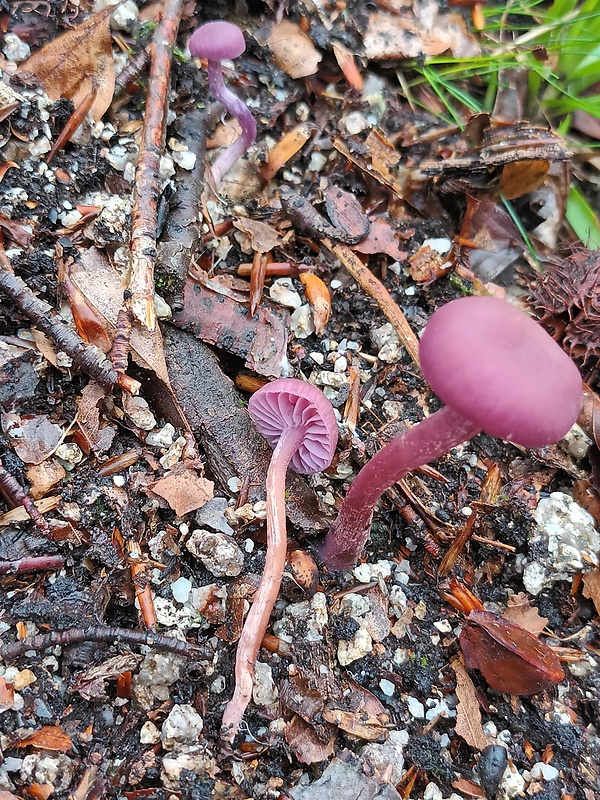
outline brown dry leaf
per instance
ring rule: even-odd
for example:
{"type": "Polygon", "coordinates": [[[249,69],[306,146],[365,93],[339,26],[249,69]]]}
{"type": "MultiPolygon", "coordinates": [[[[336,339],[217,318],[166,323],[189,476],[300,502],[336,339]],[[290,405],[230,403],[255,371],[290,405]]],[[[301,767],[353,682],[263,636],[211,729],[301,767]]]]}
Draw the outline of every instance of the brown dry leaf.
{"type": "Polygon", "coordinates": [[[329,759],[334,753],[334,743],[336,735],[336,729],[332,726],[321,726],[322,728],[326,727],[330,735],[324,742],[311,725],[306,722],[296,714],[287,725],[285,731],[285,738],[292,752],[301,763],[307,764],[318,763],[329,759]]]}
{"type": "MultiPolygon", "coordinates": [[[[97,310],[106,323],[112,336],[114,332],[117,316],[122,304],[123,294],[123,286],[119,275],[113,268],[103,254],[94,247],[79,253],[79,258],[70,266],[70,277],[85,297],[89,304],[97,310]]],[[[158,325],[152,333],[142,326],[134,325],[131,334],[131,352],[133,358],[140,367],[153,371],[165,385],[170,386],[165,359],[161,332],[158,325]]]]}
{"type": "Polygon", "coordinates": [[[95,121],[99,121],[112,102],[114,91],[115,75],[109,19],[114,10],[111,5],[101,11],[90,16],[86,21],[50,42],[21,65],[20,74],[33,73],[41,81],[48,96],[53,100],[65,97],[72,100],[76,108],[95,88],[97,93],[90,112],[95,121]]]}
{"type": "Polygon", "coordinates": [[[305,293],[312,310],[316,334],[320,335],[326,326],[331,314],[332,306],[330,293],[328,288],[322,280],[312,272],[300,273],[299,278],[304,286],[305,293]]]}
{"type": "Polygon", "coordinates": [[[0,680],[0,712],[2,712],[12,708],[14,700],[14,685],[6,683],[6,680],[2,677],[0,680]]]}
{"type": "Polygon", "coordinates": [[[504,612],[503,617],[520,626],[535,636],[538,636],[544,629],[548,623],[548,619],[540,616],[538,609],[532,605],[528,597],[525,593],[520,593],[510,598],[508,606],[504,612]]]}
{"type": "Polygon", "coordinates": [[[451,660],[451,665],[456,675],[456,694],[458,699],[457,714],[457,720],[455,728],[456,733],[463,738],[468,745],[478,750],[482,750],[488,743],[482,726],[480,706],[477,699],[475,687],[465,668],[463,660],[459,655],[451,660]]]}
{"type": "Polygon", "coordinates": [[[89,449],[93,450],[96,455],[106,452],[110,447],[116,433],[116,428],[109,425],[100,428],[100,415],[98,404],[107,394],[106,390],[92,381],[82,391],[81,397],[78,401],[78,409],[77,422],[81,432],[85,438],[89,449]]]}
{"type": "Polygon", "coordinates": [[[335,149],[367,175],[388,188],[400,199],[404,199],[406,195],[406,188],[410,181],[410,175],[409,171],[398,166],[400,159],[400,154],[391,142],[384,137],[379,131],[374,130],[369,133],[364,143],[351,137],[346,137],[347,144],[340,139],[333,139],[333,145],[335,149]],[[359,145],[354,147],[355,142],[359,145]]]}
{"type": "MultiPolygon", "coordinates": [[[[21,522],[29,521],[30,517],[24,507],[19,506],[0,515],[0,527],[4,527],[21,522]]],[[[40,513],[44,514],[57,508],[61,501],[61,497],[58,495],[49,497],[45,497],[35,502],[35,506],[40,513]]]]}
{"type": "Polygon", "coordinates": [[[2,428],[9,438],[12,446],[19,457],[25,464],[40,464],[51,454],[60,443],[64,435],[61,427],[53,423],[45,416],[22,417],[17,414],[7,413],[2,415],[2,428]]]}
{"type": "Polygon", "coordinates": [[[347,701],[352,710],[345,710],[329,707],[323,709],[322,716],[324,720],[357,737],[369,741],[384,742],[387,738],[390,719],[389,714],[381,703],[372,693],[353,681],[349,681],[352,690],[347,701]]]}
{"type": "Polygon", "coordinates": [[[447,256],[442,254],[428,245],[420,246],[418,251],[409,258],[409,273],[415,282],[423,284],[428,284],[438,279],[446,274],[451,268],[451,264],[448,260],[447,256]]]}
{"type": "Polygon", "coordinates": [[[174,512],[180,517],[203,506],[213,497],[214,483],[205,478],[199,476],[192,470],[178,465],[171,473],[150,486],[152,492],[165,499],[174,512]]]}
{"type": "Polygon", "coordinates": [[[485,791],[475,782],[462,777],[460,777],[452,782],[452,787],[467,797],[475,797],[473,798],[485,797],[485,791]]]}
{"type": "Polygon", "coordinates": [[[545,160],[525,160],[521,161],[513,162],[504,165],[500,178],[500,190],[507,199],[516,199],[539,188],[544,182],[550,166],[549,162],[545,160]]]}
{"type": "Polygon", "coordinates": [[[268,224],[248,218],[240,218],[233,220],[234,227],[246,234],[249,238],[253,252],[266,253],[270,251],[281,243],[281,237],[277,231],[268,224]]]}
{"type": "Polygon", "coordinates": [[[105,689],[107,680],[114,679],[120,674],[127,671],[136,669],[144,658],[134,653],[126,653],[111,657],[102,663],[91,667],[78,674],[71,688],[87,700],[96,700],[106,697],[105,689]]]}
{"type": "Polygon", "coordinates": [[[306,33],[302,31],[297,23],[285,19],[272,28],[267,43],[272,55],[275,64],[293,78],[303,78],[315,73],[321,60],[322,56],[306,33]]]}
{"type": "Polygon", "coordinates": [[[366,57],[378,61],[403,58],[413,58],[438,55],[448,51],[456,57],[466,57],[478,55],[479,49],[476,40],[468,34],[463,16],[453,13],[440,14],[438,5],[432,0],[420,2],[416,0],[412,5],[412,14],[403,9],[403,14],[394,14],[383,11],[372,13],[363,39],[366,57]]]}
{"type": "Polygon", "coordinates": [[[62,465],[54,458],[50,458],[38,465],[33,465],[28,468],[26,472],[27,479],[30,485],[30,494],[34,500],[44,497],[48,492],[52,488],[65,477],[66,471],[62,465]]]}
{"type": "Polygon", "coordinates": [[[370,229],[370,222],[357,198],[353,194],[333,185],[328,185],[323,191],[327,213],[333,225],[344,233],[344,241],[358,242],[366,237],[370,229]]]}
{"type": "Polygon", "coordinates": [[[592,599],[595,607],[598,614],[600,614],[600,568],[596,568],[596,570],[592,572],[584,574],[583,577],[584,588],[583,593],[584,597],[592,599]]]}
{"type": "Polygon", "coordinates": [[[388,255],[396,261],[403,261],[407,258],[407,253],[399,249],[397,235],[388,222],[382,219],[375,219],[371,221],[370,231],[367,236],[360,242],[352,247],[352,249],[363,254],[374,254],[383,253],[388,255]]]}
{"type": "Polygon", "coordinates": [[[14,748],[32,747],[59,752],[68,752],[72,747],[72,739],[59,725],[54,726],[45,726],[35,731],[24,739],[13,744],[14,748]]]}

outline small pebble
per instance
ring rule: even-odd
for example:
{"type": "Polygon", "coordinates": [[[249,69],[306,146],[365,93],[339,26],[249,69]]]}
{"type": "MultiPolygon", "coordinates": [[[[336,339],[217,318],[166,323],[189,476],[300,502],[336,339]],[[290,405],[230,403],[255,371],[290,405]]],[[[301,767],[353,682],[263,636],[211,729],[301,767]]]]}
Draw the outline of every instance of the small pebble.
{"type": "Polygon", "coordinates": [[[558,776],[560,771],[550,764],[546,764],[542,762],[537,762],[532,768],[530,772],[531,776],[534,780],[554,781],[558,776]]]}
{"type": "Polygon", "coordinates": [[[175,600],[181,603],[186,603],[189,597],[192,587],[191,583],[186,577],[181,577],[171,584],[171,590],[175,600]]]}
{"type": "Polygon", "coordinates": [[[414,718],[419,719],[425,719],[425,709],[423,704],[416,697],[408,696],[406,700],[407,705],[409,712],[414,718]]]}
{"type": "Polygon", "coordinates": [[[388,697],[392,697],[395,691],[395,685],[391,681],[384,679],[379,680],[379,685],[383,694],[388,697]]]}

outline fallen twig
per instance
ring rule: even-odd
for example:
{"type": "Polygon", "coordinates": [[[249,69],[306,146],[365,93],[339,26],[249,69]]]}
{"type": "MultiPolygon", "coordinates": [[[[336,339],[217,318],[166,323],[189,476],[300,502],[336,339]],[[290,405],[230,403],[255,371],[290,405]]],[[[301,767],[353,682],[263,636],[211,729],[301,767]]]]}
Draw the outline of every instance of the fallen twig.
{"type": "Polygon", "coordinates": [[[64,565],[65,561],[64,557],[57,555],[52,556],[39,556],[19,559],[11,561],[0,561],[0,574],[21,573],[27,573],[41,571],[54,571],[60,569],[64,565]]]}
{"type": "Polygon", "coordinates": [[[33,501],[23,489],[13,475],[6,470],[1,460],[0,462],[0,489],[13,506],[22,506],[36,526],[44,535],[51,537],[51,532],[48,524],[42,515],[36,507],[33,501]]]}
{"type": "Polygon", "coordinates": [[[156,256],[157,224],[157,207],[160,190],[158,179],[161,154],[164,147],[172,52],[180,22],[183,0],[167,0],[161,22],[153,39],[149,80],[141,147],[136,170],[130,243],[131,253],[130,259],[131,269],[129,288],[131,295],[131,307],[134,317],[150,330],[154,330],[156,323],[154,304],[154,267],[156,256]]]}
{"type": "Polygon", "coordinates": [[[124,629],[116,627],[97,626],[89,628],[75,628],[27,637],[16,642],[0,646],[0,658],[6,661],[11,660],[30,650],[40,651],[57,646],[67,646],[86,641],[92,641],[118,644],[125,643],[133,645],[142,645],[181,654],[191,658],[213,660],[213,649],[207,645],[195,645],[179,639],[150,632],[124,629]]]}
{"type": "Polygon", "coordinates": [[[420,368],[418,340],[401,310],[381,281],[364,265],[350,248],[343,244],[336,244],[323,237],[322,242],[324,246],[334,254],[366,293],[375,300],[396,331],[402,344],[406,349],[414,364],[420,368]]]}

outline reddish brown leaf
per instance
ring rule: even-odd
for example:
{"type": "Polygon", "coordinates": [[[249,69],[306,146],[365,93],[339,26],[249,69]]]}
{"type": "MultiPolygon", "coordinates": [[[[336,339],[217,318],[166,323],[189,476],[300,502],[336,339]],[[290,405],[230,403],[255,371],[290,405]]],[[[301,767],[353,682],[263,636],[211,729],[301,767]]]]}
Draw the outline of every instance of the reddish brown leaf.
{"type": "Polygon", "coordinates": [[[596,568],[594,572],[587,573],[583,575],[584,590],[583,593],[585,597],[591,598],[598,614],[600,614],[600,568],[596,568]]]}
{"type": "Polygon", "coordinates": [[[334,726],[327,726],[329,737],[323,742],[312,726],[296,715],[286,727],[285,738],[293,753],[300,762],[306,764],[317,763],[329,759],[334,753],[334,743],[336,732],[334,726]]]}
{"type": "Polygon", "coordinates": [[[367,236],[356,245],[352,247],[353,250],[365,254],[385,253],[398,262],[406,259],[407,253],[399,249],[397,235],[388,222],[382,219],[376,219],[371,221],[371,227],[367,236]]]}
{"type": "Polygon", "coordinates": [[[523,628],[490,612],[482,611],[472,611],[465,622],[460,637],[460,643],[469,669],[478,669],[490,686],[498,691],[518,695],[531,695],[550,687],[564,678],[564,674],[558,658],[549,647],[523,628]]]}
{"type": "Polygon", "coordinates": [[[192,469],[174,469],[170,474],[151,485],[152,491],[167,501],[169,505],[179,517],[203,506],[212,498],[213,494],[214,483],[196,474],[192,469]]]}
{"type": "Polygon", "coordinates": [[[64,97],[71,99],[77,108],[95,88],[97,93],[90,111],[96,121],[101,118],[111,103],[114,91],[115,73],[109,24],[109,17],[114,11],[111,5],[101,11],[90,16],[86,21],[50,42],[21,65],[20,73],[34,73],[41,82],[49,97],[54,100],[64,97]]]}
{"type": "Polygon", "coordinates": [[[508,606],[503,614],[503,618],[520,626],[533,635],[538,636],[544,629],[548,622],[548,618],[542,617],[536,607],[532,606],[531,602],[526,594],[522,593],[510,598],[508,606]]]}
{"type": "Polygon", "coordinates": [[[359,241],[369,234],[370,222],[356,197],[350,193],[336,186],[329,185],[323,192],[327,213],[332,223],[339,229],[344,232],[344,242],[359,241]]]}
{"type": "Polygon", "coordinates": [[[70,750],[72,746],[71,737],[58,726],[44,726],[31,734],[24,739],[14,744],[14,748],[21,748],[30,746],[35,748],[61,752],[66,752],[70,750]]]}
{"type": "Polygon", "coordinates": [[[280,23],[273,27],[266,43],[270,50],[274,61],[278,68],[283,69],[291,78],[299,78],[306,77],[315,73],[322,57],[310,38],[302,31],[297,23],[284,18],[280,23]]]}
{"type": "Polygon", "coordinates": [[[300,280],[304,286],[306,296],[312,309],[315,331],[318,336],[322,333],[330,318],[332,306],[330,293],[328,288],[321,278],[310,272],[304,272],[299,275],[300,280]]]}

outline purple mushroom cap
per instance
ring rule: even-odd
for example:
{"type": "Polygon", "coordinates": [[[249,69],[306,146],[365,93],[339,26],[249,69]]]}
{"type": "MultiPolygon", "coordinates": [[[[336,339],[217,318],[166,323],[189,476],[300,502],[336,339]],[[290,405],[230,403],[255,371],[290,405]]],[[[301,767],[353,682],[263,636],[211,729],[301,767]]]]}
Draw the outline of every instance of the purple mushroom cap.
{"type": "Polygon", "coordinates": [[[245,42],[243,34],[239,27],[232,23],[225,21],[220,20],[207,23],[201,26],[192,34],[189,45],[190,52],[193,57],[205,58],[211,61],[220,61],[224,59],[233,59],[239,57],[245,50],[245,42]]]}
{"type": "Polygon", "coordinates": [[[582,381],[576,366],[554,340],[533,320],[505,301],[490,297],[466,297],[451,302],[436,311],[425,328],[419,347],[423,374],[437,396],[445,403],[492,435],[528,447],[541,447],[560,440],[577,420],[582,394],[582,381]]]}
{"type": "Polygon", "coordinates": [[[297,472],[307,474],[318,472],[329,466],[334,455],[338,437],[337,424],[331,404],[320,390],[308,383],[295,379],[279,379],[264,386],[252,395],[249,401],[248,410],[259,432],[275,447],[283,433],[290,428],[305,428],[305,433],[302,441],[291,459],[291,466],[297,472]]]}

